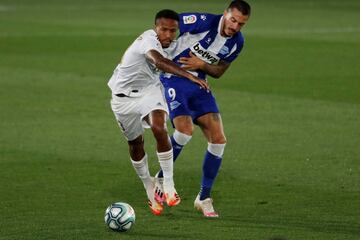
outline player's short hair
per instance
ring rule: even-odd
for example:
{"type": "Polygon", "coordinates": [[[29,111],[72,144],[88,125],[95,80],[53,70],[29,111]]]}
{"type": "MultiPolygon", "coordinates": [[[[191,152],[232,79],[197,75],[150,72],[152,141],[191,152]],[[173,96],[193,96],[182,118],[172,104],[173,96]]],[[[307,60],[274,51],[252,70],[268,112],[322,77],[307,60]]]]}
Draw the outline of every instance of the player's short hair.
{"type": "Polygon", "coordinates": [[[251,11],[251,7],[250,6],[246,1],[240,0],[233,0],[230,4],[228,8],[229,9],[235,8],[240,11],[243,15],[248,16],[250,16],[251,11]]]}
{"type": "Polygon", "coordinates": [[[164,9],[160,11],[156,14],[155,19],[155,24],[157,20],[161,18],[165,18],[175,20],[179,22],[180,19],[178,13],[172,10],[168,9],[164,9]]]}

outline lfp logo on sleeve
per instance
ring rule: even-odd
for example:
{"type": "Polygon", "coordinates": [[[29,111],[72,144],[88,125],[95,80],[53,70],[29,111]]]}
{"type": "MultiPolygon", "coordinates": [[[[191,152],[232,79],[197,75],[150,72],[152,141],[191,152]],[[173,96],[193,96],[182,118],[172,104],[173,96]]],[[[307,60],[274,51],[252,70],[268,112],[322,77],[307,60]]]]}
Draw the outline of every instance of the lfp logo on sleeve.
{"type": "Polygon", "coordinates": [[[184,25],[185,24],[190,24],[195,23],[197,19],[196,15],[190,15],[186,16],[183,16],[184,25]]]}

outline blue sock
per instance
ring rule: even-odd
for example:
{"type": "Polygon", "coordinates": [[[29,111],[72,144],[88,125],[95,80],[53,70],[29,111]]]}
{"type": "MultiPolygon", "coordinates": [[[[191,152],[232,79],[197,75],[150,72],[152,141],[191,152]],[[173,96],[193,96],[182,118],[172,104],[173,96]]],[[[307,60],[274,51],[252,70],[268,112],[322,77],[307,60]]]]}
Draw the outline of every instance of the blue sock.
{"type": "Polygon", "coordinates": [[[200,195],[200,200],[203,200],[210,197],[211,188],[219,170],[221,164],[222,158],[214,155],[207,151],[203,162],[203,172],[201,188],[200,195]]]}
{"type": "MultiPolygon", "coordinates": [[[[170,137],[173,150],[173,161],[175,162],[183,147],[183,145],[178,144],[174,139],[174,137],[172,136],[170,137]]],[[[159,174],[158,172],[158,177],[162,178],[163,176],[163,172],[160,168],[159,174]]]]}

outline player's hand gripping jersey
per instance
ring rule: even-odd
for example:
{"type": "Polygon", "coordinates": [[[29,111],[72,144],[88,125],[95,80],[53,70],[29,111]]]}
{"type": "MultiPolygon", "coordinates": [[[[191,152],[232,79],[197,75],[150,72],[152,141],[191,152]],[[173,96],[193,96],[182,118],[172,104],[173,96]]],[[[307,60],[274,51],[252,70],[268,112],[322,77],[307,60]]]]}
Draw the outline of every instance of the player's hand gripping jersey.
{"type": "MultiPolygon", "coordinates": [[[[239,55],[244,43],[244,39],[240,31],[231,37],[224,37],[220,35],[221,28],[223,19],[223,15],[218,15],[203,13],[184,13],[180,15],[180,37],[167,49],[165,49],[166,52],[176,64],[181,57],[189,57],[191,52],[199,58],[209,64],[218,64],[220,60],[230,63],[239,55]]],[[[177,116],[182,115],[191,115],[193,120],[202,115],[211,112],[219,112],[219,111],[212,93],[199,88],[196,84],[177,76],[169,74],[162,74],[160,78],[165,88],[165,94],[170,110],[170,118],[172,119],[177,116]]],[[[190,73],[192,73],[202,79],[206,80],[206,73],[200,69],[190,73]]]]}

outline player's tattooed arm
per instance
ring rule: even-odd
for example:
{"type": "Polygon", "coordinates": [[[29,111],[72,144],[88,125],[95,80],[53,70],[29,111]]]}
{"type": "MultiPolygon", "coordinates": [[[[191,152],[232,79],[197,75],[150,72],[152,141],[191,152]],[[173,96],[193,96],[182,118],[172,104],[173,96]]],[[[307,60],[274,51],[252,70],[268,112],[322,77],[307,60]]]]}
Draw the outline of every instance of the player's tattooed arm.
{"type": "Polygon", "coordinates": [[[228,63],[222,60],[219,61],[218,65],[212,65],[205,62],[199,58],[195,56],[191,51],[190,53],[190,57],[181,57],[179,60],[180,63],[183,64],[182,68],[186,70],[201,70],[203,71],[212,77],[216,78],[220,78],[225,72],[230,65],[230,63],[228,63]]]}
{"type": "Polygon", "coordinates": [[[171,73],[188,79],[198,84],[203,88],[205,89],[209,89],[209,86],[207,82],[200,79],[181,68],[170,60],[166,58],[163,57],[158,51],[154,50],[149,50],[146,54],[146,59],[160,70],[164,72],[171,73]]]}

